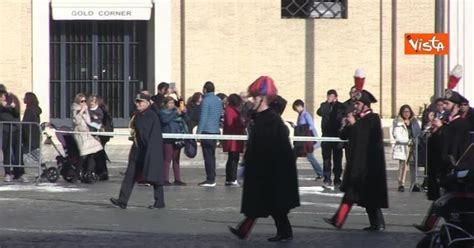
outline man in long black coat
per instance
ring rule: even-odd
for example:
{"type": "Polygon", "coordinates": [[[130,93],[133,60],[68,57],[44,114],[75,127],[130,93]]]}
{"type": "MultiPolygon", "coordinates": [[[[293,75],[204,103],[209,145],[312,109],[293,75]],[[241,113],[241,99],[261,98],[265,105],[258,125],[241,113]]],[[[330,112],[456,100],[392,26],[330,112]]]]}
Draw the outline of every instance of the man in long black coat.
{"type": "Polygon", "coordinates": [[[362,90],[356,98],[355,107],[358,115],[358,119],[348,116],[350,123],[341,133],[343,139],[349,139],[349,160],[344,173],[342,184],[340,188],[345,194],[338,212],[331,219],[325,219],[326,222],[338,228],[342,228],[345,220],[353,204],[366,208],[370,223],[370,227],[364,228],[364,230],[373,231],[382,231],[386,228],[381,208],[388,208],[388,199],[386,173],[386,167],[381,123],[379,115],[373,112],[369,104],[377,102],[374,96],[366,90],[362,90]]]}
{"type": "Polygon", "coordinates": [[[271,78],[262,76],[249,87],[249,95],[255,98],[254,109],[257,113],[253,116],[253,123],[250,128],[249,139],[244,157],[245,168],[241,212],[247,217],[240,223],[237,228],[229,227],[231,232],[242,239],[246,238],[257,218],[272,216],[277,228],[277,235],[268,241],[284,241],[292,239],[293,235],[291,225],[287,215],[290,210],[300,205],[298,187],[296,160],[289,139],[289,131],[278,113],[268,105],[276,95],[276,89],[271,78]]]}
{"type": "Polygon", "coordinates": [[[136,177],[142,172],[145,182],[153,185],[154,191],[154,204],[148,207],[151,209],[156,208],[165,208],[164,200],[163,183],[164,178],[163,169],[163,141],[160,121],[158,115],[151,109],[150,96],[143,94],[138,94],[136,100],[137,111],[134,128],[135,134],[134,142],[130,151],[128,167],[123,180],[118,199],[112,198],[109,200],[115,205],[125,209],[134,186],[136,177]]]}
{"type": "MultiPolygon", "coordinates": [[[[463,96],[456,92],[448,89],[445,94],[444,101],[447,110],[449,114],[445,121],[438,119],[434,120],[434,129],[428,141],[428,167],[427,171],[428,179],[428,193],[427,195],[429,200],[436,201],[440,196],[441,183],[445,180],[452,170],[455,164],[461,157],[471,143],[470,132],[471,126],[467,118],[463,118],[460,109],[460,103],[467,101],[463,96]]],[[[437,223],[438,218],[432,214],[432,208],[430,208],[426,217],[420,225],[415,225],[416,228],[424,232],[432,230],[437,223]]]]}

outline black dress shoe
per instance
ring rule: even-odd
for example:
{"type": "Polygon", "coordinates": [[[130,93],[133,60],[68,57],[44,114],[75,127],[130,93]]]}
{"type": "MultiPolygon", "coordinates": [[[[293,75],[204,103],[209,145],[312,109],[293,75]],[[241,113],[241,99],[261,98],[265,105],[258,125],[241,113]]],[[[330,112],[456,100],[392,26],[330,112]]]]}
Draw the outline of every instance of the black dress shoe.
{"type": "Polygon", "coordinates": [[[367,227],[362,230],[366,231],[383,231],[385,230],[385,226],[369,226],[371,227],[367,227]]]}
{"type": "Polygon", "coordinates": [[[294,238],[291,236],[282,236],[278,235],[274,237],[268,239],[269,242],[284,242],[292,240],[294,238]]]}
{"type": "Polygon", "coordinates": [[[341,227],[337,225],[336,224],[333,220],[332,218],[323,218],[324,222],[325,222],[335,227],[336,228],[341,229],[341,227]]]}
{"type": "Polygon", "coordinates": [[[127,204],[121,202],[117,199],[114,198],[110,198],[111,203],[114,205],[119,207],[123,209],[126,209],[127,205],[127,204]]]}
{"type": "Polygon", "coordinates": [[[398,192],[404,192],[405,190],[404,186],[399,186],[398,188],[398,192]]]}
{"type": "Polygon", "coordinates": [[[161,209],[166,207],[163,205],[158,205],[152,204],[154,205],[151,205],[147,208],[152,209],[161,209]]]}
{"type": "Polygon", "coordinates": [[[233,227],[229,226],[228,227],[229,231],[233,234],[240,239],[242,239],[242,240],[247,238],[247,235],[243,234],[237,229],[233,227]]]}
{"type": "Polygon", "coordinates": [[[428,228],[424,225],[417,224],[413,224],[414,227],[418,230],[425,233],[430,231],[432,230],[428,228]]]}

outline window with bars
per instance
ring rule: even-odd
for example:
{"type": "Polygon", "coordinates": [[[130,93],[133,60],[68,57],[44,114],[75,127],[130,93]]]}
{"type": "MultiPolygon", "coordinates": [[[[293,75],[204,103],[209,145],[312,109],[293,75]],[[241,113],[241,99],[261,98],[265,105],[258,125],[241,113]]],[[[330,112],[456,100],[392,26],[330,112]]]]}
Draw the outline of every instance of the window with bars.
{"type": "Polygon", "coordinates": [[[347,0],[281,0],[281,12],[282,18],[286,18],[323,19],[347,19],[347,0]]]}

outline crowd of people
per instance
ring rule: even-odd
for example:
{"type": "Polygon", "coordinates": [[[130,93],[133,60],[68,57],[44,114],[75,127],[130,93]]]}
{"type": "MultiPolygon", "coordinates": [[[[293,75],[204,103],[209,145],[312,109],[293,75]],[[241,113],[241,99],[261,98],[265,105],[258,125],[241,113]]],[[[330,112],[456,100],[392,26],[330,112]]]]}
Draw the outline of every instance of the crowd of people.
{"type": "MultiPolygon", "coordinates": [[[[32,152],[40,147],[40,140],[41,130],[32,124],[16,125],[18,124],[2,124],[2,140],[3,164],[6,165],[17,165],[14,167],[4,166],[4,181],[9,182],[16,180],[23,182],[28,182],[28,178],[24,176],[25,172],[25,168],[17,167],[23,163],[23,154],[32,152]]],[[[0,121],[8,122],[12,123],[16,122],[20,122],[20,102],[18,97],[12,93],[8,92],[6,87],[4,85],[0,85],[0,121]]],[[[22,122],[35,123],[39,124],[42,111],[37,98],[35,94],[31,92],[27,92],[24,96],[23,101],[26,106],[23,117],[22,122]]]]}
{"type": "MultiPolygon", "coordinates": [[[[241,211],[246,217],[237,227],[229,227],[231,233],[242,239],[247,237],[257,218],[272,216],[277,228],[277,235],[268,241],[280,241],[291,240],[293,236],[288,215],[291,209],[299,206],[299,200],[296,157],[306,157],[316,173],[315,180],[322,180],[325,188],[333,186],[345,193],[337,213],[324,221],[341,229],[353,204],[366,208],[370,224],[365,230],[372,231],[383,231],[385,227],[382,209],[388,207],[386,167],[382,127],[379,115],[372,110],[371,104],[378,102],[371,93],[363,88],[365,80],[364,71],[357,69],[347,102],[339,102],[336,90],[328,89],[326,101],[322,102],[316,113],[321,117],[322,137],[341,138],[349,142],[295,142],[291,146],[289,138],[290,131],[281,117],[288,102],[279,95],[273,79],[267,76],[260,77],[248,87],[248,91],[228,95],[215,93],[215,85],[209,81],[204,84],[202,92],[196,92],[185,102],[178,94],[174,85],[163,82],[158,85],[156,95],[152,95],[146,90],[142,90],[135,98],[136,110],[132,113],[130,122],[132,146],[130,150],[128,164],[118,198],[110,198],[113,204],[125,209],[136,182],[151,184],[154,190],[154,203],[149,208],[165,208],[163,186],[186,186],[180,171],[180,155],[187,142],[180,139],[163,139],[163,133],[182,133],[248,135],[248,141],[228,140],[219,142],[227,156],[225,186],[238,187],[237,172],[240,163],[243,169],[243,194],[241,211]],[[314,150],[321,147],[323,162],[322,169],[314,154],[314,150]],[[344,171],[342,166],[344,153],[346,165],[344,171]],[[171,167],[174,175],[174,182],[170,178],[171,167]]],[[[446,177],[472,141],[470,134],[474,129],[474,110],[469,107],[469,101],[453,89],[462,76],[457,66],[450,77],[445,96],[434,101],[422,112],[421,125],[410,105],[402,105],[393,123],[392,134],[395,140],[392,155],[399,163],[398,191],[404,192],[407,173],[411,171],[411,184],[415,182],[415,157],[419,166],[426,166],[428,176],[422,187],[427,188],[429,200],[437,200],[440,196],[440,182],[446,177]]],[[[80,164],[90,175],[83,178],[87,184],[95,174],[102,180],[108,180],[107,157],[104,147],[111,137],[91,135],[91,131],[113,131],[112,118],[100,96],[78,93],[71,108],[74,135],[80,154],[80,164]]],[[[17,165],[22,163],[22,152],[27,153],[39,147],[39,133],[25,126],[21,133],[16,125],[3,124],[2,147],[5,165],[17,165]]],[[[219,146],[216,140],[200,139],[206,177],[198,186],[216,187],[216,150],[219,146]]],[[[299,115],[295,123],[291,122],[295,136],[318,136],[313,117],[305,108],[304,100],[296,99],[291,107],[299,115]]],[[[19,99],[7,92],[4,86],[0,86],[0,121],[20,121],[19,99]]],[[[23,121],[39,123],[41,111],[34,93],[25,93],[24,101],[26,108],[23,121]]],[[[5,167],[5,182],[15,179],[26,181],[22,167],[11,168],[5,167]]],[[[424,231],[431,230],[436,222],[429,212],[427,219],[416,227],[424,231]]]]}

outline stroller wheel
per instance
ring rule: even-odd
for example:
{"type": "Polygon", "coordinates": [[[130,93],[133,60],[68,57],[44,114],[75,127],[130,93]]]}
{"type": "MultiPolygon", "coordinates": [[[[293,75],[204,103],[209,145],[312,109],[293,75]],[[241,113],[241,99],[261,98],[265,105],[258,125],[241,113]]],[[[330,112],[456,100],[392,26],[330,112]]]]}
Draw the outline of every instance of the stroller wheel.
{"type": "Polygon", "coordinates": [[[58,181],[59,177],[59,170],[55,167],[51,167],[47,169],[47,171],[46,175],[49,182],[54,183],[58,181]]]}

